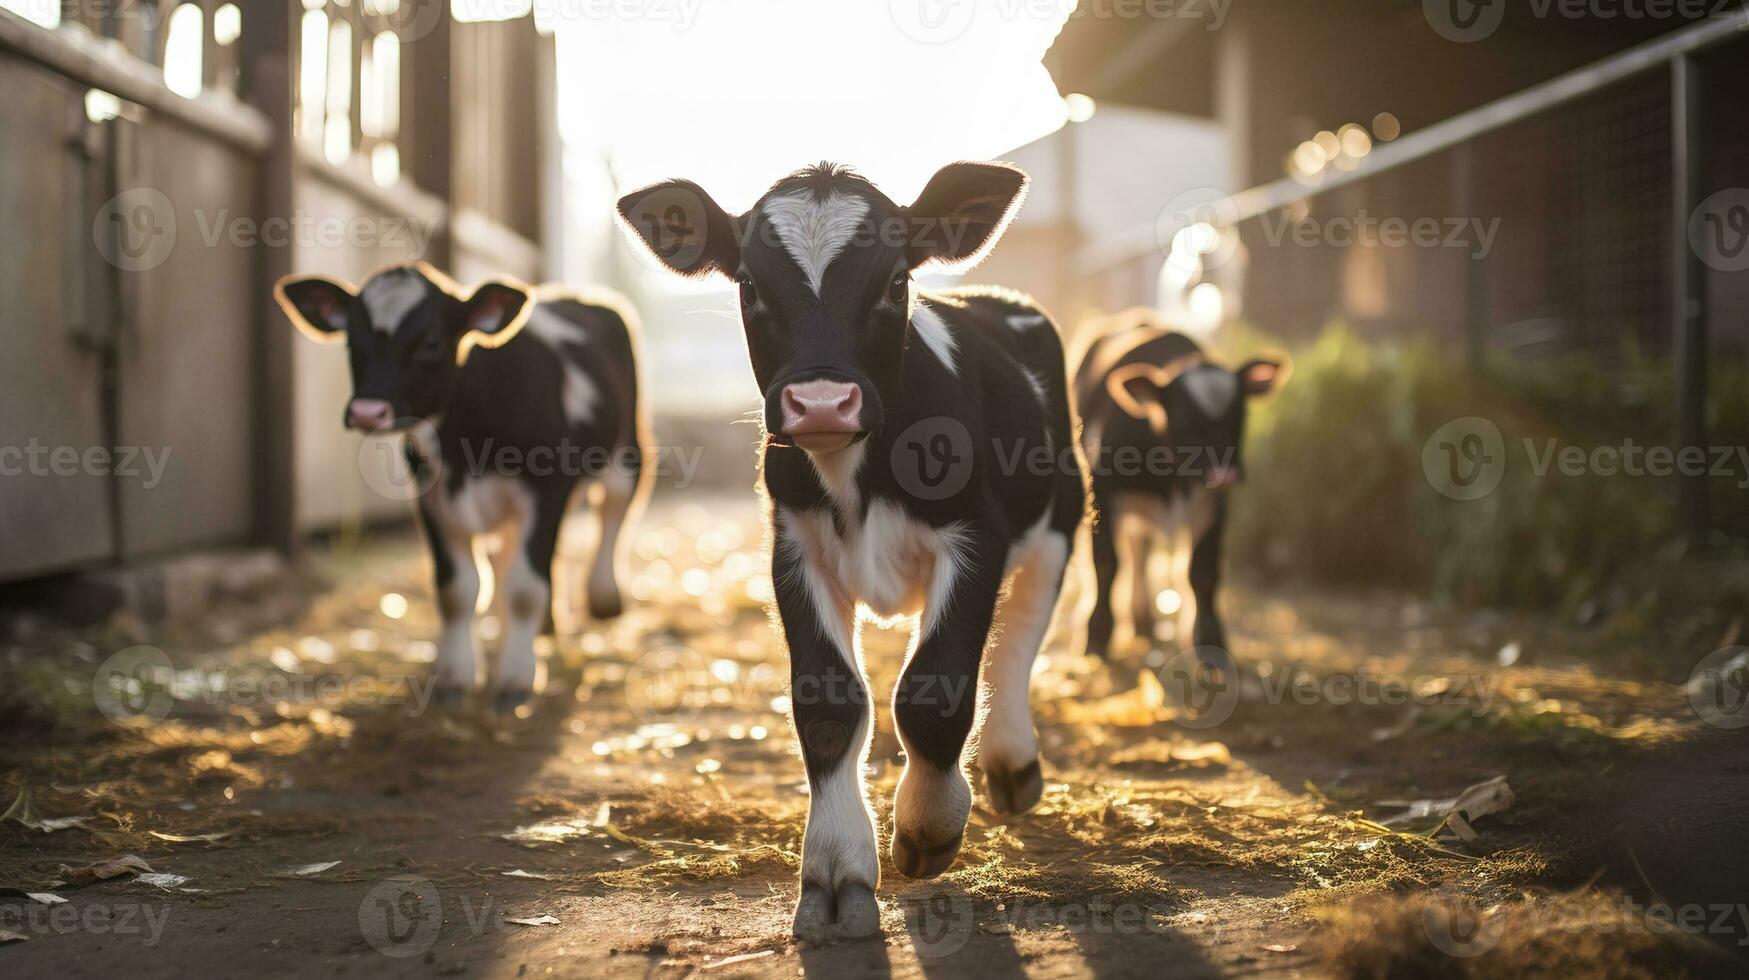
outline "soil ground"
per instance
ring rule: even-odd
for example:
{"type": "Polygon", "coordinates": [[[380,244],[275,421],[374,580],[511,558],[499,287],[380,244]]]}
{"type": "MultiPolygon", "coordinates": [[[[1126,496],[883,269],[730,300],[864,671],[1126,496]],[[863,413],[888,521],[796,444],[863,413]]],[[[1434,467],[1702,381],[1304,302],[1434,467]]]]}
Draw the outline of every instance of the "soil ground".
{"type": "MultiPolygon", "coordinates": [[[[764,612],[766,559],[751,494],[655,506],[632,545],[629,613],[608,625],[560,618],[546,694],[523,718],[421,708],[436,624],[424,554],[412,533],[375,532],[330,543],[292,586],[230,601],[198,623],[156,631],[123,618],[83,631],[18,617],[3,652],[0,766],[14,818],[0,824],[0,929],[24,938],[0,946],[0,970],[11,976],[363,975],[965,977],[1741,975],[1749,942],[1749,752],[1734,715],[1702,717],[1685,687],[1698,652],[1637,649],[1607,657],[1597,632],[1533,617],[1439,611],[1409,597],[1232,586],[1224,600],[1241,678],[1229,718],[1190,712],[1147,669],[1161,654],[1133,647],[1106,666],[1075,655],[1073,629],[1055,632],[1033,686],[1048,784],[1041,807],[1015,819],[976,809],[959,862],[941,878],[917,883],[883,869],[883,937],[805,949],[788,938],[807,791],[787,717],[785,656],[764,612]],[[1474,840],[1408,805],[1450,798],[1504,775],[1512,805],[1473,822],[1474,840]],[[93,882],[92,865],[129,855],[181,881],[123,873],[93,882]],[[176,673],[153,673],[159,650],[176,673]]],[[[883,709],[869,763],[873,809],[886,830],[902,755],[883,709]]],[[[877,689],[890,692],[907,633],[865,626],[877,689]]],[[[500,621],[480,619],[481,643],[492,650],[500,621]]]]}

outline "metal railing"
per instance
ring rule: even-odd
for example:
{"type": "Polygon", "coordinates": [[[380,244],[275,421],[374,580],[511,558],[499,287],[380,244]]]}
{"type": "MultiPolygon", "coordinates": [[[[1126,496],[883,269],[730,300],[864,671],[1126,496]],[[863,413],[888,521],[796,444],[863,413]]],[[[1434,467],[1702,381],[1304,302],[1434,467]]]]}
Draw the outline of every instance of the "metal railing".
{"type": "MultiPolygon", "coordinates": [[[[1376,146],[1349,171],[1326,171],[1317,185],[1286,177],[1234,193],[1214,217],[1219,226],[1230,227],[1401,168],[1410,163],[1473,143],[1479,138],[1590,97],[1619,82],[1662,70],[1669,72],[1671,155],[1670,235],[1672,343],[1676,396],[1673,439],[1680,447],[1706,444],[1706,351],[1707,347],[1706,266],[1689,244],[1687,226],[1706,195],[1702,173],[1704,127],[1698,57],[1706,51],[1739,40],[1749,40],[1749,9],[1678,28],[1665,35],[1376,146]]],[[[1149,223],[1080,249],[1074,263],[1079,274],[1097,275],[1160,253],[1156,227],[1149,223]]],[[[1695,477],[1680,480],[1679,505],[1683,528],[1694,533],[1708,526],[1705,480],[1695,477]]]]}

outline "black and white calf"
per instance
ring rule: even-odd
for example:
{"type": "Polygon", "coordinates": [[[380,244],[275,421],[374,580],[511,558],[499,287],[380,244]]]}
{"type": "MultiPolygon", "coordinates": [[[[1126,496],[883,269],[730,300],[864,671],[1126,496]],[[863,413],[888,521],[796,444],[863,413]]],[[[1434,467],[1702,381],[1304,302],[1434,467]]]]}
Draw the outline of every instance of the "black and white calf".
{"type": "Polygon", "coordinates": [[[687,275],[720,274],[736,281],[754,376],[765,400],[763,478],[771,522],[776,609],[791,653],[793,714],[811,789],[795,933],[808,941],[876,932],[877,840],[862,781],[873,718],[857,640],[859,608],[876,617],[918,616],[912,648],[894,692],[894,717],[907,760],[895,798],[891,856],[900,873],[919,878],[946,870],[958,851],[972,801],[962,759],[978,710],[978,674],[988,648],[987,710],[976,757],[992,807],[1007,813],[1034,805],[1043,790],[1027,687],[1086,500],[1069,415],[1064,354],[1052,321],[1024,296],[992,289],[923,293],[911,274],[929,264],[970,265],[993,245],[1025,191],[1026,176],[1007,165],[960,163],[939,170],[912,206],[898,206],[862,177],[826,163],[779,180],[745,215],[730,215],[690,182],[659,183],[620,200],[621,216],[668,267],[687,275]]]}
{"type": "Polygon", "coordinates": [[[1228,492],[1243,476],[1242,446],[1248,399],[1269,392],[1286,378],[1281,361],[1253,360],[1232,371],[1211,363],[1193,340],[1156,324],[1143,313],[1121,315],[1117,328],[1095,329],[1096,338],[1078,366],[1075,379],[1076,405],[1083,424],[1082,444],[1090,465],[1096,513],[1091,541],[1097,581],[1093,610],[1088,623],[1087,649],[1091,655],[1107,656],[1114,628],[1112,597],[1121,562],[1130,581],[1131,613],[1136,638],[1153,639],[1157,595],[1150,586],[1149,561],[1155,545],[1165,543],[1172,552],[1174,573],[1186,576],[1193,601],[1180,604],[1178,621],[1195,623],[1174,636],[1181,644],[1187,636],[1198,649],[1226,651],[1226,639],[1216,604],[1228,492]]]}
{"type": "Polygon", "coordinates": [[[484,669],[472,640],[472,621],[483,581],[472,549],[476,536],[498,533],[502,543],[494,557],[494,581],[506,624],[503,650],[493,686],[496,707],[511,710],[540,688],[541,677],[533,642],[550,619],[554,556],[562,520],[580,483],[596,484],[601,534],[586,588],[590,615],[611,618],[623,609],[616,569],[617,543],[629,513],[643,496],[646,443],[636,380],[635,316],[618,296],[589,300],[489,281],[466,297],[447,277],[425,264],[387,268],[368,279],[361,290],[324,278],[288,278],[276,285],[275,296],[291,321],[312,339],[347,342],[355,391],[344,412],[344,426],[367,433],[405,432],[408,462],[422,490],[418,504],[433,559],[442,623],[436,666],[436,700],[452,704],[484,682],[484,669]]]}

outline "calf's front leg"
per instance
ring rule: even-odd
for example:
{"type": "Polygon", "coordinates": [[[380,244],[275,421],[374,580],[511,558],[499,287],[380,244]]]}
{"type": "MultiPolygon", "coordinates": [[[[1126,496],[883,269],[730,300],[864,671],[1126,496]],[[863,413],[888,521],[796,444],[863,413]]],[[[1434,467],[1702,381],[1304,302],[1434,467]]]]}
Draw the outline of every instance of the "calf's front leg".
{"type": "Polygon", "coordinates": [[[780,618],[790,653],[792,711],[811,791],[803,847],[800,896],[793,921],[794,936],[806,942],[821,943],[840,937],[868,937],[879,930],[879,909],[874,894],[880,871],[873,823],[864,791],[862,768],[871,729],[868,690],[854,648],[855,603],[818,570],[817,558],[800,538],[786,534],[785,521],[780,521],[771,574],[780,618]]]}
{"type": "Polygon", "coordinates": [[[1217,659],[1225,660],[1228,655],[1226,638],[1216,603],[1220,574],[1221,553],[1227,506],[1226,495],[1218,495],[1210,502],[1207,512],[1191,523],[1192,549],[1188,576],[1195,604],[1193,632],[1193,643],[1205,653],[1204,660],[1209,660],[1207,653],[1218,649],[1217,659]]]}
{"type": "Polygon", "coordinates": [[[999,612],[1000,631],[990,650],[986,683],[990,690],[989,709],[978,738],[978,761],[991,807],[998,813],[1019,813],[1030,809],[1042,796],[1043,782],[1029,697],[1031,673],[1055,608],[1069,554],[1068,536],[1061,531],[1045,530],[1019,552],[1017,566],[999,612]]]}
{"type": "MultiPolygon", "coordinates": [[[[640,478],[638,473],[619,468],[600,479],[601,497],[598,509],[599,529],[597,548],[587,582],[587,604],[591,616],[599,621],[619,616],[624,608],[617,576],[618,541],[640,493],[640,478]]],[[[638,457],[631,455],[628,459],[631,466],[637,466],[638,457]]]]}
{"type": "Polygon", "coordinates": [[[971,793],[961,760],[975,718],[979,665],[990,634],[1001,584],[1006,546],[987,532],[964,530],[957,544],[938,556],[916,642],[894,692],[894,717],[907,760],[895,796],[895,824],[890,851],[895,867],[909,878],[933,877],[950,866],[958,852],[971,805],[971,793]]]}
{"type": "Polygon", "coordinates": [[[1115,623],[1112,601],[1118,569],[1118,559],[1114,524],[1116,517],[1109,495],[1101,494],[1095,486],[1095,513],[1090,528],[1091,543],[1095,575],[1093,602],[1087,625],[1086,655],[1104,659],[1108,656],[1115,623]]]}
{"type": "Polygon", "coordinates": [[[442,624],[434,669],[434,702],[441,706],[452,706],[460,703],[469,691],[480,687],[483,669],[472,636],[472,626],[482,581],[472,551],[472,535],[445,522],[442,509],[428,501],[421,504],[420,512],[433,562],[437,601],[442,624]]]}
{"type": "Polygon", "coordinates": [[[494,687],[494,708],[508,712],[527,702],[541,688],[540,665],[533,644],[549,620],[552,597],[551,574],[560,529],[568,500],[568,487],[530,490],[517,518],[521,533],[509,558],[503,580],[498,583],[506,618],[503,648],[494,687]]]}

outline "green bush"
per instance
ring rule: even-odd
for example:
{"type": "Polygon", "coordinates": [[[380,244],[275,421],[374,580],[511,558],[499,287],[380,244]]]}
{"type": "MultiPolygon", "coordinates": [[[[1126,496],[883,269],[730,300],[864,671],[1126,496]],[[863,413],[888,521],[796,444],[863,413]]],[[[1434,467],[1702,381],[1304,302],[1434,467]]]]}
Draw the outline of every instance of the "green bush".
{"type": "MultiPolygon", "coordinates": [[[[1377,343],[1336,325],[1294,356],[1294,373],[1284,390],[1254,408],[1246,443],[1247,483],[1236,496],[1228,553],[1237,567],[1317,581],[1400,586],[1465,603],[1571,607],[1600,587],[1625,564],[1649,553],[1674,534],[1670,481],[1646,476],[1536,472],[1551,440],[1559,447],[1619,446],[1630,436],[1641,446],[1660,438],[1662,419],[1647,407],[1668,394],[1656,364],[1602,367],[1582,360],[1490,363],[1481,372],[1430,342],[1377,343]],[[1474,415],[1499,427],[1506,464],[1497,488],[1476,500],[1455,500],[1437,490],[1423,468],[1423,450],[1434,433],[1451,420],[1474,415]]],[[[1240,334],[1241,343],[1256,350],[1255,338],[1240,334]]]]}

